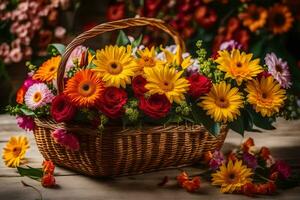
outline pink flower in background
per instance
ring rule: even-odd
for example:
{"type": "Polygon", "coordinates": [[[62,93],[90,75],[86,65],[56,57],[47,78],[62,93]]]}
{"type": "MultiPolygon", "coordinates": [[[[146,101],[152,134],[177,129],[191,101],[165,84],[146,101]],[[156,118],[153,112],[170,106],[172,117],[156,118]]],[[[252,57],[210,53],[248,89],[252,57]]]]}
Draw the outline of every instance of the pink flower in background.
{"type": "Polygon", "coordinates": [[[34,128],[35,124],[33,118],[32,118],[28,116],[17,116],[16,118],[18,126],[23,129],[27,131],[32,131],[34,128]]]}
{"type": "Polygon", "coordinates": [[[29,108],[33,110],[34,110],[45,105],[53,100],[54,96],[46,84],[42,83],[36,83],[31,86],[30,86],[25,94],[24,100],[25,98],[25,103],[27,106],[29,108]]]}
{"type": "Polygon", "coordinates": [[[58,26],[57,28],[56,26],[54,33],[55,37],[59,39],[63,39],[65,37],[66,33],[66,29],[64,27],[58,26]]]}
{"type": "Polygon", "coordinates": [[[223,42],[220,46],[220,50],[225,50],[232,51],[234,49],[242,49],[242,45],[236,41],[234,40],[231,40],[223,42]]]}
{"type": "Polygon", "coordinates": [[[0,46],[0,56],[6,57],[9,53],[10,49],[9,45],[6,43],[2,43],[0,46]]]}
{"type": "Polygon", "coordinates": [[[80,146],[77,137],[72,134],[68,133],[66,130],[62,129],[55,129],[52,133],[51,135],[55,142],[63,146],[68,149],[75,151],[79,150],[80,146]]]}
{"type": "Polygon", "coordinates": [[[17,63],[21,61],[23,57],[23,55],[20,48],[16,48],[11,50],[9,55],[12,62],[17,63]]]}
{"type": "Polygon", "coordinates": [[[287,62],[282,60],[283,59],[279,58],[272,52],[272,53],[266,55],[265,60],[265,62],[268,67],[268,71],[279,83],[282,87],[286,89],[290,87],[292,85],[291,80],[291,76],[287,62]]]}
{"type": "Polygon", "coordinates": [[[87,49],[85,46],[79,45],[81,46],[78,46],[73,50],[68,59],[66,65],[66,70],[64,71],[68,72],[73,66],[74,68],[74,62],[76,59],[79,63],[82,53],[83,53],[88,50],[87,49]]]}

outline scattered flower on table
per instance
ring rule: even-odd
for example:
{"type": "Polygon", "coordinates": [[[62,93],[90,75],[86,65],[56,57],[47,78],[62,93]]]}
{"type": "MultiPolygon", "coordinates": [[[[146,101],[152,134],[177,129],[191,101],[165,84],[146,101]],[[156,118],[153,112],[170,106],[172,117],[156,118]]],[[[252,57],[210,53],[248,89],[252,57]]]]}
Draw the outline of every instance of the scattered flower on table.
{"type": "Polygon", "coordinates": [[[2,157],[4,161],[6,166],[11,167],[17,167],[25,162],[25,160],[24,160],[26,152],[29,148],[29,142],[26,136],[12,136],[9,140],[6,145],[3,149],[3,152],[2,157]]]}
{"type": "Polygon", "coordinates": [[[200,182],[201,184],[200,177],[198,176],[196,176],[191,179],[189,177],[187,173],[183,171],[183,172],[180,173],[177,177],[177,181],[179,186],[183,188],[187,191],[190,192],[194,192],[200,188],[200,182]]]}

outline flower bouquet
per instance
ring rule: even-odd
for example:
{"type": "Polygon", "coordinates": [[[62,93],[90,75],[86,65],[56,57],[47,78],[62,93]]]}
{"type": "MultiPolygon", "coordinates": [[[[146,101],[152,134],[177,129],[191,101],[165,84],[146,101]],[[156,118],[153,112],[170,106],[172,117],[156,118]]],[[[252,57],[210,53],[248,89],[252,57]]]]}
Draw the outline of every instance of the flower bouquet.
{"type": "Polygon", "coordinates": [[[197,60],[185,51],[184,43],[177,33],[167,24],[160,20],[148,18],[132,18],[101,24],[75,38],[65,49],[59,47],[52,49],[50,58],[38,67],[30,64],[28,77],[17,93],[17,105],[8,107],[9,112],[18,116],[18,125],[28,130],[33,130],[38,147],[45,159],[88,175],[99,176],[115,176],[139,173],[165,168],[191,164],[200,160],[204,153],[221,148],[229,128],[241,134],[245,131],[260,131],[256,128],[273,129],[272,124],[278,116],[290,117],[287,107],[292,105],[296,108],[294,95],[287,98],[290,85],[290,76],[287,64],[273,54],[267,56],[265,65],[260,65],[260,60],[231,46],[219,52],[216,59],[207,58],[205,49],[201,48],[201,42],[197,43],[197,60]],[[145,47],[140,45],[141,37],[135,40],[126,36],[124,32],[120,32],[116,45],[110,45],[95,51],[80,45],[87,40],[105,32],[136,26],[150,25],[162,30],[172,36],[177,45],[165,47],[145,47]],[[280,76],[276,73],[279,68],[283,72],[284,76],[280,76]]]}

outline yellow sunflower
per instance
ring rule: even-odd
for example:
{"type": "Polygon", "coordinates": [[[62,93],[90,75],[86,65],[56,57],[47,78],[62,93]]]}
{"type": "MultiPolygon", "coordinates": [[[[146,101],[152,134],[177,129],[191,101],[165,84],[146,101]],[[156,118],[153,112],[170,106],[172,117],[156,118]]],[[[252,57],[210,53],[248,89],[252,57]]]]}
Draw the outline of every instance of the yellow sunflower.
{"type": "Polygon", "coordinates": [[[90,69],[86,69],[84,70],[78,71],[72,78],[68,80],[64,92],[70,99],[74,105],[81,107],[88,107],[95,106],[101,97],[103,93],[104,87],[101,78],[97,77],[94,72],[93,73],[90,69]]]}
{"type": "Polygon", "coordinates": [[[264,7],[260,7],[253,4],[247,8],[246,12],[241,13],[239,16],[242,21],[244,26],[248,27],[252,32],[254,32],[265,25],[267,19],[267,15],[268,15],[267,11],[264,7]]]}
{"type": "Polygon", "coordinates": [[[241,53],[239,50],[235,49],[230,52],[230,53],[226,50],[220,51],[218,52],[219,56],[216,60],[216,63],[218,63],[218,69],[226,73],[224,78],[231,78],[235,80],[239,86],[244,81],[251,80],[261,72],[263,71],[262,67],[259,64],[260,60],[259,59],[251,60],[253,55],[254,54],[247,54],[244,52],[241,53]]]}
{"type": "Polygon", "coordinates": [[[146,48],[143,50],[138,50],[137,53],[139,55],[139,59],[138,57],[137,62],[140,68],[143,69],[147,67],[153,67],[157,65],[162,65],[162,61],[161,61],[157,59],[156,60],[155,49],[153,46],[150,50],[147,48],[146,48]]]}
{"type": "Polygon", "coordinates": [[[126,84],[131,84],[131,77],[134,76],[135,72],[139,70],[139,68],[134,58],[131,53],[126,50],[129,48],[114,46],[106,46],[105,49],[97,50],[95,60],[94,58],[93,63],[97,66],[92,70],[96,72],[97,76],[100,76],[105,83],[107,87],[113,86],[119,88],[121,87],[126,88],[126,84]]]}
{"type": "Polygon", "coordinates": [[[174,67],[170,67],[166,65],[164,65],[161,67],[145,68],[144,70],[147,83],[144,87],[150,91],[146,92],[151,95],[156,93],[161,94],[165,94],[171,103],[174,101],[178,103],[182,102],[185,99],[184,94],[188,91],[189,87],[189,83],[188,82],[185,78],[181,78],[183,71],[179,71],[178,73],[174,67]]]}
{"type": "Polygon", "coordinates": [[[252,104],[256,112],[260,112],[262,116],[266,116],[270,117],[271,116],[275,113],[279,112],[279,109],[284,105],[284,101],[286,98],[285,93],[286,95],[286,91],[280,87],[280,84],[274,80],[275,79],[271,76],[267,77],[268,78],[262,77],[260,81],[256,79],[252,81],[247,83],[246,88],[245,90],[248,92],[247,99],[250,104],[252,104]]]}
{"type": "Polygon", "coordinates": [[[3,158],[6,165],[6,166],[11,167],[17,167],[22,163],[26,152],[29,147],[29,143],[27,137],[23,136],[14,136],[10,138],[3,150],[3,154],[2,158],[3,158]]]}
{"type": "Polygon", "coordinates": [[[169,65],[176,66],[180,66],[183,68],[181,69],[186,69],[188,67],[192,64],[191,60],[191,56],[187,56],[187,57],[183,59],[181,53],[178,49],[181,47],[177,46],[177,50],[175,54],[174,54],[166,49],[162,49],[162,50],[164,53],[166,60],[166,61],[169,65]]]}
{"type": "Polygon", "coordinates": [[[291,12],[287,6],[279,4],[275,4],[274,6],[269,9],[269,18],[268,23],[269,21],[269,27],[271,31],[275,34],[280,34],[288,32],[289,30],[292,26],[294,19],[291,12]]]}
{"type": "Polygon", "coordinates": [[[57,74],[57,71],[61,60],[61,56],[57,56],[49,59],[42,64],[33,76],[34,81],[35,80],[38,80],[44,82],[49,82],[56,78],[57,74]]]}
{"type": "Polygon", "coordinates": [[[212,185],[217,185],[221,186],[221,192],[224,193],[231,193],[235,191],[239,191],[240,189],[244,184],[252,182],[252,178],[249,177],[253,174],[253,173],[251,169],[244,165],[243,165],[241,159],[240,161],[238,160],[233,163],[231,159],[227,164],[223,163],[219,170],[216,173],[212,174],[212,185]]]}
{"type": "Polygon", "coordinates": [[[240,114],[240,110],[239,109],[243,107],[243,99],[242,95],[238,90],[238,88],[234,87],[235,88],[231,88],[230,84],[226,84],[225,82],[222,82],[218,84],[214,84],[209,93],[202,97],[201,96],[201,100],[198,105],[202,107],[203,109],[207,111],[207,114],[217,122],[224,122],[224,123],[232,121],[237,118],[240,114]]]}

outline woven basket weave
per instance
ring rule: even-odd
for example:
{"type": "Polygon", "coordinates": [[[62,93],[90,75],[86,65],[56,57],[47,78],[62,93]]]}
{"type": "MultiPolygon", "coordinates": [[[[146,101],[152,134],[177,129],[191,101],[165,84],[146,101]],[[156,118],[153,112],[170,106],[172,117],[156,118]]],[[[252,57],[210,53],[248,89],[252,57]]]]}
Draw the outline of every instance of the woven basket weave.
{"type": "MultiPolygon", "coordinates": [[[[222,126],[220,135],[216,137],[210,135],[208,131],[202,126],[198,125],[182,126],[175,125],[163,126],[144,126],[141,128],[129,128],[125,129],[120,126],[107,127],[101,133],[90,127],[85,127],[72,124],[57,123],[51,119],[43,119],[35,118],[36,125],[34,131],[36,142],[39,150],[45,159],[50,160],[59,165],[90,176],[115,176],[130,175],[163,169],[188,165],[200,160],[204,152],[221,148],[227,134],[228,129],[224,126],[222,126]],[[57,128],[63,128],[75,134],[78,138],[80,142],[80,151],[72,151],[68,150],[53,141],[50,133],[57,128]]],[[[61,93],[65,85],[63,80],[66,62],[74,48],[89,39],[105,32],[132,27],[149,25],[160,29],[172,36],[176,44],[180,46],[180,51],[185,49],[184,43],[177,33],[167,24],[161,20],[148,18],[133,18],[101,24],[75,38],[67,47],[59,67],[57,80],[58,92],[61,93]]]]}

